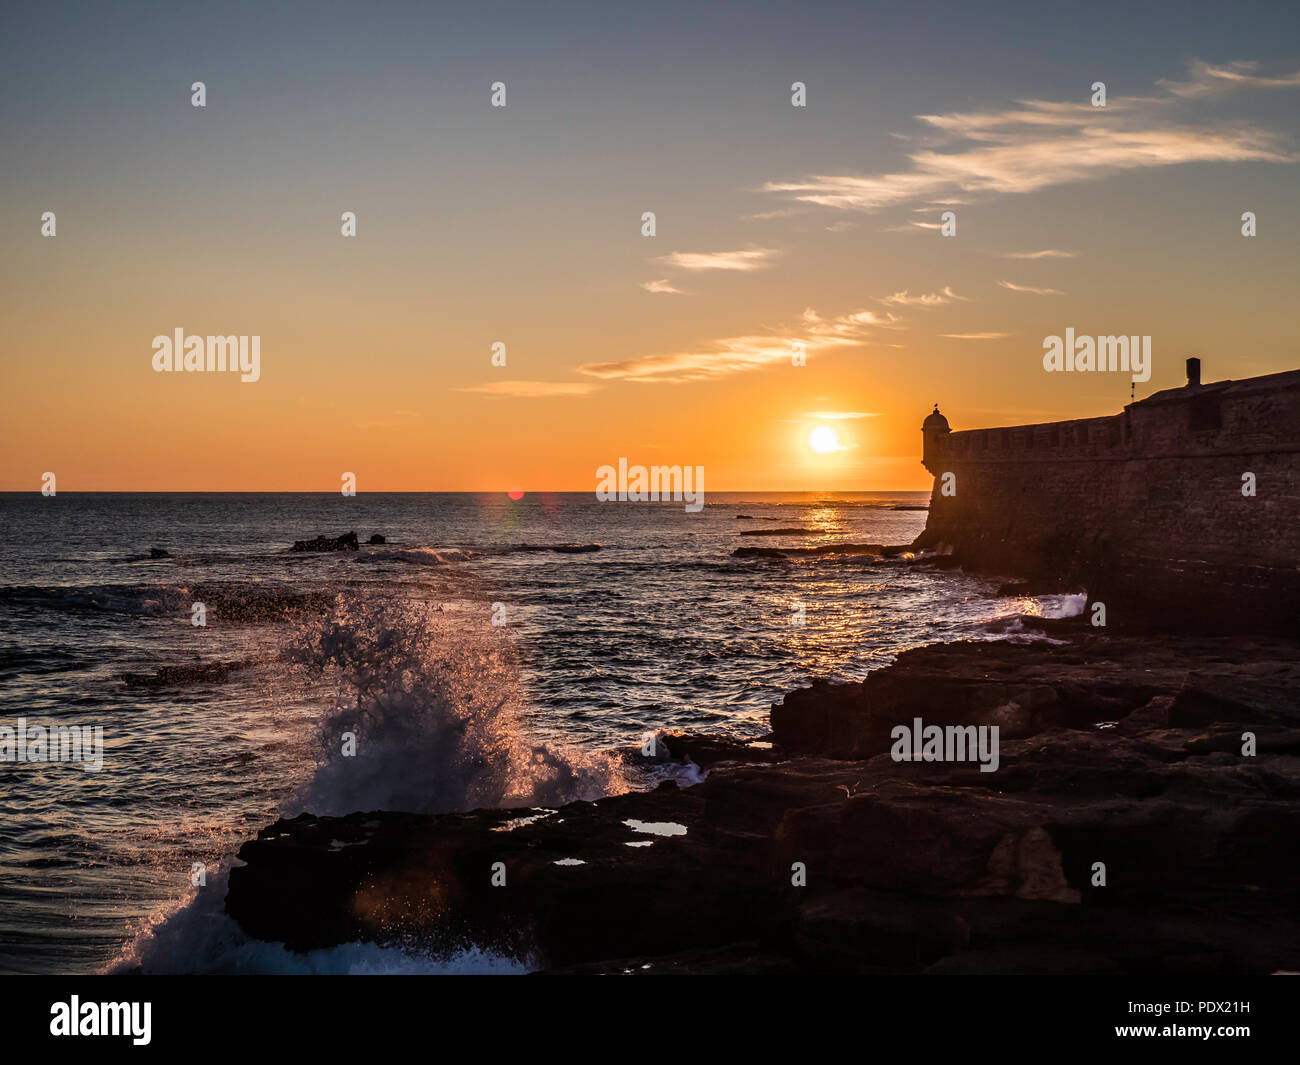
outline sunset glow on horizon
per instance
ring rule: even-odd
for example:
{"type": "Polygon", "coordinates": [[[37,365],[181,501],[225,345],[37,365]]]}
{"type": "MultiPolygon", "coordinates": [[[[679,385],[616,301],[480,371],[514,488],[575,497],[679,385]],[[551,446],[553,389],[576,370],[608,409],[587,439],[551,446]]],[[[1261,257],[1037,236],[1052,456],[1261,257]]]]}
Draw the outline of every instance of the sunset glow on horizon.
{"type": "Polygon", "coordinates": [[[342,472],[355,472],[359,491],[593,491],[598,467],[618,462],[704,466],[714,490],[923,490],[932,482],[920,463],[920,423],[937,401],[955,429],[1111,414],[1130,400],[1127,375],[1044,373],[1043,337],[1066,332],[1152,336],[1153,372],[1136,397],[1181,384],[1185,355],[1200,354],[1208,381],[1293,369],[1298,74],[1281,27],[1239,25],[1230,13],[1188,4],[1188,31],[1153,12],[1098,19],[1033,7],[1032,39],[1003,37],[1002,20],[943,3],[923,13],[723,6],[675,9],[671,32],[654,13],[581,6],[562,21],[525,6],[465,13],[447,27],[415,7],[379,21],[314,8],[308,21],[253,5],[196,39],[178,13],[95,9],[56,34],[46,8],[14,15],[3,51],[5,370],[11,405],[1,431],[0,491],[37,491],[44,471],[57,471],[60,491],[337,491],[342,472]],[[154,338],[181,335],[260,337],[260,376],[155,371],[154,338]],[[490,86],[509,85],[508,107],[492,107],[490,86]],[[807,82],[807,106],[791,106],[794,82],[807,82]],[[1109,85],[1104,108],[1089,102],[1096,81],[1109,85]],[[57,215],[57,237],[42,236],[42,213],[57,215]],[[1258,235],[1242,236],[1242,212],[1258,217],[1258,235]],[[206,83],[206,106],[191,105],[195,79],[206,83]]]}

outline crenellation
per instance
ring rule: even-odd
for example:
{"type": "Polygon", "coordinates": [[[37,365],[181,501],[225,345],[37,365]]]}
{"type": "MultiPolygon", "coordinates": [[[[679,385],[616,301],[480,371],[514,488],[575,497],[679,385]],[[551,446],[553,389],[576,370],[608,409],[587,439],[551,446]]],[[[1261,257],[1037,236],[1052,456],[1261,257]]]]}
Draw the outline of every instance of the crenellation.
{"type": "Polygon", "coordinates": [[[1300,629],[1300,531],[1287,516],[1300,508],[1300,371],[1208,384],[1190,381],[1187,386],[1155,393],[1114,415],[1033,425],[952,431],[938,409],[925,421],[923,463],[936,478],[926,527],[915,547],[952,549],[964,565],[974,569],[1057,580],[1086,587],[1091,597],[1119,607],[1118,620],[1176,611],[1179,624],[1274,629],[1300,629]],[[952,495],[939,490],[944,473],[955,475],[952,495]],[[1246,473],[1255,478],[1253,495],[1242,491],[1246,473]]]}

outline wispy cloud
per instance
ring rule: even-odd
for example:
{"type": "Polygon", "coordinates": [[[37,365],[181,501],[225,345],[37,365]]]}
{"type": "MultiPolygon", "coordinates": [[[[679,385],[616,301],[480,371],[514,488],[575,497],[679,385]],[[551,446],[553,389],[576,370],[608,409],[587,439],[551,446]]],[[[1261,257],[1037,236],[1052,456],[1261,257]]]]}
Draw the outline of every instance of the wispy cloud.
{"type": "Polygon", "coordinates": [[[1012,259],[1033,260],[1047,258],[1076,258],[1076,252],[1054,249],[1045,249],[1031,252],[1008,252],[998,253],[1003,257],[1012,259]]]}
{"type": "Polygon", "coordinates": [[[763,190],[793,197],[797,201],[844,210],[871,211],[906,202],[937,199],[955,193],[994,194],[1027,193],[1057,185],[1098,179],[1130,170],[1195,162],[1296,161],[1300,158],[1275,132],[1241,121],[1177,120],[1170,108],[1186,98],[1233,88],[1255,88],[1300,85],[1296,74],[1270,78],[1254,74],[1253,63],[1215,67],[1193,63],[1190,82],[1162,83],[1165,94],[1145,97],[1113,97],[1103,109],[1086,102],[1027,100],[1005,109],[988,112],[955,112],[917,116],[935,136],[935,142],[910,154],[908,169],[872,175],[820,174],[793,181],[766,183],[763,190]]]}
{"type": "Polygon", "coordinates": [[[598,385],[585,382],[560,382],[517,380],[511,380],[461,388],[457,391],[476,393],[502,398],[530,398],[568,396],[578,397],[588,395],[598,389],[598,385]]]}
{"type": "Polygon", "coordinates": [[[1189,63],[1189,78],[1184,82],[1162,79],[1156,83],[1172,94],[1182,97],[1196,97],[1220,94],[1240,89],[1259,89],[1300,87],[1300,71],[1276,76],[1258,75],[1259,63],[1252,61],[1239,61],[1217,66],[1198,59],[1189,63]]]}
{"type": "Polygon", "coordinates": [[[881,298],[880,302],[890,305],[907,306],[914,306],[924,308],[931,308],[958,301],[969,302],[968,298],[960,296],[953,292],[950,286],[945,286],[940,292],[935,293],[911,295],[906,289],[890,296],[881,298]]]}
{"type": "Polygon", "coordinates": [[[811,308],[806,308],[801,315],[804,330],[817,337],[834,337],[849,338],[862,336],[866,330],[872,327],[891,329],[904,328],[905,319],[891,312],[879,313],[868,310],[860,310],[827,319],[811,308]]]}
{"type": "Polygon", "coordinates": [[[940,334],[941,337],[953,339],[968,340],[989,340],[1005,338],[1013,334],[1005,332],[980,332],[976,333],[948,334],[940,334]]]}
{"type": "Polygon", "coordinates": [[[719,339],[693,349],[644,356],[612,362],[584,364],[578,368],[582,373],[605,380],[626,380],[644,383],[680,383],[704,380],[791,364],[796,342],[802,343],[805,354],[809,356],[837,348],[861,345],[874,330],[902,328],[902,319],[890,313],[881,314],[870,310],[859,310],[828,318],[809,307],[801,314],[799,324],[787,332],[771,331],[757,334],[719,339]]]}
{"type": "Polygon", "coordinates": [[[677,288],[667,279],[651,281],[643,282],[641,287],[652,293],[675,294],[690,294],[677,288]]]}
{"type": "Polygon", "coordinates": [[[942,223],[938,222],[926,222],[913,220],[909,222],[894,226],[887,227],[882,231],[889,232],[895,232],[914,233],[920,230],[938,230],[942,228],[942,223]]]}
{"type": "Polygon", "coordinates": [[[1039,295],[1065,295],[1063,291],[1051,288],[1041,288],[1017,284],[1006,280],[1003,280],[998,283],[1002,287],[1014,292],[1021,293],[1039,295]]]}
{"type": "Polygon", "coordinates": [[[690,271],[727,270],[734,271],[753,271],[769,266],[774,258],[780,254],[779,250],[764,248],[750,248],[741,250],[706,253],[673,252],[656,260],[665,265],[690,271]]]}
{"type": "Polygon", "coordinates": [[[805,209],[794,207],[787,207],[768,211],[754,213],[743,216],[743,220],[769,220],[791,216],[799,214],[805,209]]]}

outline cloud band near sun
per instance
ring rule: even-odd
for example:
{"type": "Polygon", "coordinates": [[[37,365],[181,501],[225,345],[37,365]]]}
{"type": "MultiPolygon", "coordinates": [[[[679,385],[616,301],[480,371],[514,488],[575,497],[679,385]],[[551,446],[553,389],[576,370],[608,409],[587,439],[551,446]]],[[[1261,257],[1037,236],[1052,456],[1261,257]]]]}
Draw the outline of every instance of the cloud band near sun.
{"type": "Polygon", "coordinates": [[[710,379],[768,368],[780,364],[789,365],[795,353],[794,342],[802,343],[804,354],[811,355],[837,348],[861,345],[874,330],[901,328],[902,319],[891,313],[859,310],[827,319],[809,307],[803,312],[799,325],[787,333],[772,332],[720,339],[693,349],[638,357],[614,362],[590,363],[578,367],[580,372],[604,380],[627,380],[645,383],[680,383],[710,379]]]}

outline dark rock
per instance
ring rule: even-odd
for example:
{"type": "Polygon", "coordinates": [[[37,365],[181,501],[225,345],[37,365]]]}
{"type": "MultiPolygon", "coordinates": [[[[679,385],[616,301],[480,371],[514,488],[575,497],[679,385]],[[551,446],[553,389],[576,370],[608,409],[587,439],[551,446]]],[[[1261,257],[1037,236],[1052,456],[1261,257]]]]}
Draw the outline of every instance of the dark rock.
{"type": "Polygon", "coordinates": [[[291,586],[268,584],[253,589],[239,582],[212,582],[190,586],[194,601],[205,604],[210,625],[214,618],[229,622],[280,622],[295,618],[305,613],[317,613],[328,609],[332,602],[334,593],[321,591],[301,591],[291,586]]]}
{"type": "Polygon", "coordinates": [[[723,762],[762,763],[784,760],[785,755],[773,749],[771,743],[764,741],[740,741],[699,734],[668,734],[660,737],[660,746],[667,760],[682,763],[691,762],[705,770],[723,762]]]}
{"type": "Polygon", "coordinates": [[[1254,724],[1284,724],[1300,722],[1300,684],[1296,684],[1298,670],[1276,670],[1268,660],[1226,670],[1213,664],[1189,663],[1199,667],[1186,674],[1186,679],[1174,696],[1169,709],[1169,724],[1174,727],[1198,727],[1226,721],[1254,724]]]}
{"type": "Polygon", "coordinates": [[[1048,595],[1078,594],[1086,590],[1079,585],[1064,585],[1058,581],[1032,580],[1020,580],[1002,584],[995,593],[997,597],[1034,597],[1048,595]]]}
{"type": "Polygon", "coordinates": [[[370,545],[383,545],[387,543],[386,538],[382,535],[377,533],[370,536],[367,542],[370,545]]]}
{"type": "Polygon", "coordinates": [[[814,531],[809,529],[800,527],[783,527],[781,528],[743,530],[738,534],[741,536],[766,536],[789,535],[807,535],[814,531]]]}
{"type": "Polygon", "coordinates": [[[820,545],[816,547],[791,549],[791,554],[802,554],[822,556],[829,555],[883,555],[886,549],[884,545],[873,543],[842,543],[838,544],[820,545]]]}
{"type": "Polygon", "coordinates": [[[123,681],[128,688],[152,689],[183,686],[202,683],[221,683],[231,673],[249,666],[250,661],[233,661],[162,666],[152,674],[129,673],[123,674],[123,681]]]}
{"type": "Polygon", "coordinates": [[[357,550],[359,546],[356,532],[349,532],[334,538],[329,538],[321,535],[311,540],[296,540],[292,546],[291,551],[298,552],[319,552],[349,550],[357,550]]]}
{"type": "Polygon", "coordinates": [[[753,941],[714,948],[686,951],[677,954],[574,965],[543,970],[535,975],[620,975],[641,976],[686,975],[797,975],[800,970],[795,961],[786,955],[765,951],[761,945],[753,941]]]}
{"type": "MultiPolygon", "coordinates": [[[[865,544],[844,543],[838,544],[820,545],[816,547],[796,547],[780,549],[742,547],[732,551],[732,557],[768,557],[772,558],[805,557],[820,557],[836,555],[853,556],[867,555],[882,556],[887,550],[884,545],[871,543],[865,544]]],[[[894,553],[902,553],[907,548],[900,548],[894,553]]]]}
{"type": "MultiPolygon", "coordinates": [[[[891,729],[920,715],[928,724],[1000,724],[1003,739],[1061,725],[1076,728],[1122,719],[1145,707],[1154,724],[1199,728],[1216,721],[1300,725],[1300,664],[1292,660],[1296,644],[1284,640],[1244,643],[1227,638],[1150,637],[1118,640],[1083,632],[1065,646],[1042,649],[996,641],[944,644],[903,652],[892,666],[853,684],[820,683],[789,693],[772,710],[773,741],[788,749],[845,758],[869,757],[889,750],[891,729]],[[1158,696],[1169,702],[1150,706],[1158,696]]],[[[1069,618],[1059,631],[1079,625],[1069,618]]]]}
{"type": "Polygon", "coordinates": [[[778,549],[766,548],[744,547],[732,551],[732,557],[739,558],[756,558],[785,559],[789,558],[789,553],[778,549]]]}
{"type": "Polygon", "coordinates": [[[1092,635],[1060,648],[992,643],[943,645],[909,652],[859,685],[821,684],[794,692],[773,710],[775,752],[708,737],[664,736],[668,754],[710,769],[705,782],[579,803],[526,823],[535,811],[482,810],[434,817],[382,812],[278,821],[242,847],[231,877],[226,909],[249,934],[303,951],[358,939],[446,946],[469,941],[526,957],[553,972],[1094,973],[1227,975],[1291,969],[1300,932],[1300,858],[1288,844],[1300,831],[1300,723],[1284,694],[1297,686],[1300,657],[1291,642],[1116,640],[1092,635]],[[880,741],[889,721],[1003,723],[999,770],[985,774],[975,763],[895,762],[880,741]],[[1263,717],[1289,724],[1257,725],[1258,754],[1240,755],[1240,722],[1229,718],[1194,728],[1169,727],[1191,661],[1198,665],[1189,691],[1214,692],[1214,701],[1190,697],[1184,713],[1263,717]],[[686,834],[659,836],[633,832],[627,821],[681,824],[686,834]],[[493,862],[505,863],[507,887],[491,887],[493,862]],[[1096,862],[1106,864],[1106,886],[1093,884],[1096,862]]]}
{"type": "Polygon", "coordinates": [[[929,568],[944,570],[960,568],[962,564],[961,558],[954,553],[947,554],[930,555],[916,559],[916,564],[929,568]]]}
{"type": "Polygon", "coordinates": [[[148,557],[151,559],[162,559],[172,557],[170,553],[165,549],[157,547],[150,547],[148,557]]]}

